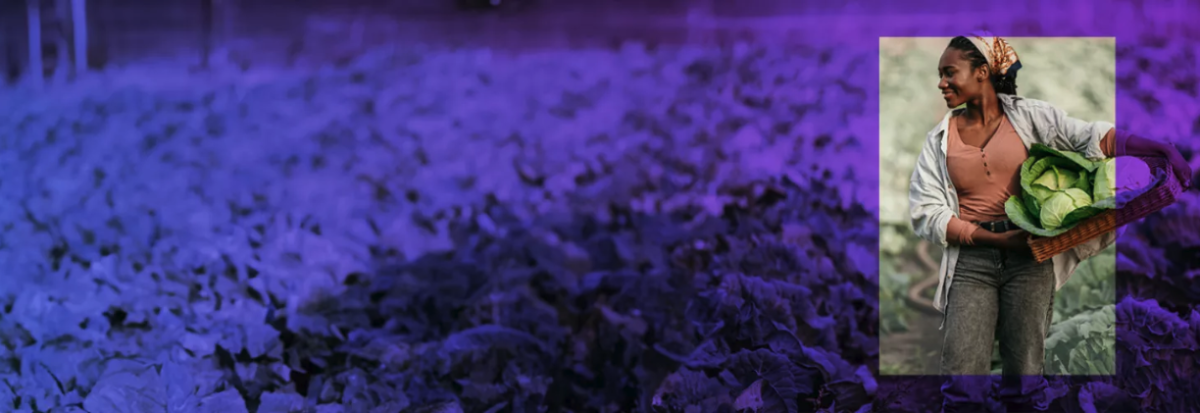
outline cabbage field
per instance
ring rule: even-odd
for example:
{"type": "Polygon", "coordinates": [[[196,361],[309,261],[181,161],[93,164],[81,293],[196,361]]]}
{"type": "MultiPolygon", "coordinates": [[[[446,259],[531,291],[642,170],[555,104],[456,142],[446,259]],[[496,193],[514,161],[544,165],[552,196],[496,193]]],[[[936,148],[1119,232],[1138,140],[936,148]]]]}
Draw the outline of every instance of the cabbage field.
{"type": "MultiPolygon", "coordinates": [[[[878,172],[847,160],[875,158],[878,128],[867,83],[877,79],[874,50],[747,46],[722,48],[645,48],[505,54],[481,49],[378,51],[320,69],[237,74],[191,74],[168,67],[117,69],[61,90],[5,89],[0,100],[0,269],[0,410],[23,412],[309,412],[928,411],[935,388],[880,375],[880,263],[878,172]]],[[[1200,297],[1200,289],[1168,274],[1195,274],[1197,199],[1191,192],[1180,205],[1147,220],[1122,241],[1116,268],[1134,290],[1156,295],[1095,310],[1113,284],[1095,280],[1064,306],[1088,318],[1061,317],[1061,364],[1092,363],[1099,310],[1129,321],[1120,366],[1155,361],[1113,380],[1055,381],[1051,401],[1064,409],[1131,404],[1155,407],[1196,405],[1185,392],[1200,326],[1200,308],[1166,305],[1200,297]]],[[[1145,96],[1164,98],[1153,83],[1191,74],[1170,61],[1194,52],[1174,45],[1145,56],[1153,70],[1145,96]]],[[[1188,108],[1171,108],[1174,115],[1200,117],[1188,108]]]]}

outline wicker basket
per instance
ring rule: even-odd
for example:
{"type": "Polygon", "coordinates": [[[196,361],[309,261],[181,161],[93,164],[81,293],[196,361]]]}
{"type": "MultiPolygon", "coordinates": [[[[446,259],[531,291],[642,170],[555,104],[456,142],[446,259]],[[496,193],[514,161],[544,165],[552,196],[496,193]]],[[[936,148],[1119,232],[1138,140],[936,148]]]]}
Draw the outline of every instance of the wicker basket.
{"type": "Polygon", "coordinates": [[[1114,210],[1109,210],[1086,220],[1066,232],[1054,237],[1032,237],[1029,242],[1034,255],[1038,262],[1044,262],[1052,257],[1120,227],[1145,217],[1174,203],[1181,190],[1181,186],[1165,158],[1159,157],[1138,157],[1148,165],[1153,172],[1164,172],[1166,177],[1159,185],[1125,204],[1124,206],[1114,210]]]}

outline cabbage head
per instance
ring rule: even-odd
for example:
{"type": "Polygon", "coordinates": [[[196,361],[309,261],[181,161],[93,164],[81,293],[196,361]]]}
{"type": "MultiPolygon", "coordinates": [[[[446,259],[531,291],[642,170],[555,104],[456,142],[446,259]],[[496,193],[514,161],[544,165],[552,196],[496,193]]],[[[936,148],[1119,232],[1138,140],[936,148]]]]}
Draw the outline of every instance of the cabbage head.
{"type": "Polygon", "coordinates": [[[1049,169],[1044,172],[1032,182],[1033,195],[1038,198],[1039,202],[1043,203],[1057,192],[1073,187],[1079,179],[1080,175],[1078,172],[1067,169],[1061,169],[1057,166],[1051,165],[1049,169]]]}
{"type": "Polygon", "coordinates": [[[1114,197],[1116,192],[1116,158],[1103,160],[1095,176],[1095,182],[1093,191],[1093,197],[1096,202],[1114,197]]]}
{"type": "Polygon", "coordinates": [[[1080,176],[1078,172],[1066,169],[1060,169],[1056,166],[1051,166],[1051,169],[1045,172],[1033,182],[1036,185],[1040,185],[1053,191],[1064,190],[1073,186],[1080,176]]]}
{"type": "Polygon", "coordinates": [[[1041,144],[1033,144],[1029,151],[1029,157],[1022,165],[1020,172],[1021,194],[1012,196],[1005,205],[1006,215],[1019,227],[1039,236],[1052,237],[1067,231],[1082,221],[1100,213],[1111,201],[1098,205],[1093,204],[1106,188],[1111,188],[1116,166],[1110,160],[1092,161],[1075,152],[1057,150],[1041,144]]]}
{"type": "Polygon", "coordinates": [[[1069,188],[1062,191],[1058,191],[1052,196],[1042,205],[1040,218],[1043,228],[1050,230],[1058,229],[1061,226],[1068,215],[1076,210],[1092,205],[1092,197],[1086,192],[1077,188],[1069,188]]]}

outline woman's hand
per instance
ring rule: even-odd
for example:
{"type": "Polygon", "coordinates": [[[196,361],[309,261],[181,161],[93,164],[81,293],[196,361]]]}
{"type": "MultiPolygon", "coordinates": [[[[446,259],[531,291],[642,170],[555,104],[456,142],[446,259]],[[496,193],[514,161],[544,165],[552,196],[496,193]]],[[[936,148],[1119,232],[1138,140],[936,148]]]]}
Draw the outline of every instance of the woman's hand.
{"type": "Polygon", "coordinates": [[[984,245],[1003,249],[1014,250],[1031,250],[1028,242],[1031,234],[1022,229],[1011,230],[1001,233],[995,233],[980,228],[973,233],[972,236],[977,245],[984,245]]]}
{"type": "MultiPolygon", "coordinates": [[[[1143,138],[1133,135],[1116,135],[1124,137],[1124,152],[1116,155],[1129,156],[1161,156],[1168,161],[1175,175],[1184,189],[1190,188],[1193,172],[1188,162],[1173,145],[1143,138]]],[[[1108,133],[1115,134],[1115,128],[1108,133]]]]}
{"type": "Polygon", "coordinates": [[[1191,187],[1191,181],[1193,172],[1188,162],[1173,145],[1165,145],[1164,154],[1179,181],[1182,185],[1182,189],[1186,190],[1191,187]]]}
{"type": "Polygon", "coordinates": [[[1190,188],[1193,172],[1186,158],[1184,158],[1174,145],[1167,143],[1161,143],[1155,142],[1153,147],[1156,154],[1166,159],[1170,165],[1176,177],[1184,190],[1190,188]]]}
{"type": "Polygon", "coordinates": [[[1030,250],[1030,247],[1028,243],[1031,234],[1021,228],[1016,230],[1012,230],[997,234],[1002,248],[1014,250],[1030,250]]]}

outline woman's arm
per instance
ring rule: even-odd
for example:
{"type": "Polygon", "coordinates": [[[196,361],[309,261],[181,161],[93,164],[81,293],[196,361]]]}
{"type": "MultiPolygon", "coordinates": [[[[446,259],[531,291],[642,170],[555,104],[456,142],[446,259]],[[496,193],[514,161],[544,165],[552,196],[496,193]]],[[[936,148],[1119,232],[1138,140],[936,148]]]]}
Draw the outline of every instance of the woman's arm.
{"type": "Polygon", "coordinates": [[[1165,156],[1172,150],[1169,146],[1159,142],[1135,136],[1124,132],[1118,133],[1115,128],[1111,128],[1105,135],[1105,139],[1114,139],[1116,146],[1116,152],[1113,156],[1165,156]]]}
{"type": "Polygon", "coordinates": [[[916,236],[930,242],[944,247],[949,245],[948,226],[951,220],[955,215],[949,206],[949,202],[944,193],[949,190],[949,184],[937,166],[939,162],[936,151],[932,132],[926,139],[911,176],[909,194],[909,210],[912,227],[916,236]]]}
{"type": "Polygon", "coordinates": [[[935,147],[935,140],[928,137],[911,176],[909,196],[911,223],[915,234],[920,238],[942,246],[957,245],[975,245],[1014,249],[1028,248],[1027,240],[1030,234],[1023,230],[1016,230],[998,234],[983,229],[957,218],[944,194],[951,189],[947,178],[942,175],[937,167],[938,160],[935,147]]]}
{"type": "Polygon", "coordinates": [[[1043,110],[1041,120],[1051,122],[1060,139],[1065,140],[1065,146],[1092,159],[1104,158],[1115,154],[1105,154],[1100,142],[1107,137],[1115,138],[1116,156],[1160,156],[1167,159],[1184,189],[1191,186],[1192,171],[1185,158],[1171,145],[1135,136],[1123,131],[1119,133],[1112,124],[1107,122],[1088,122],[1068,116],[1065,111],[1044,103],[1040,105],[1043,110]]]}
{"type": "Polygon", "coordinates": [[[1038,101],[1030,105],[1034,108],[1035,117],[1034,121],[1038,124],[1038,129],[1051,134],[1050,139],[1057,148],[1078,152],[1090,159],[1094,160],[1106,158],[1101,143],[1103,139],[1116,125],[1106,122],[1089,122],[1068,116],[1066,112],[1045,102],[1038,101]]]}
{"type": "Polygon", "coordinates": [[[1027,231],[1021,229],[1013,230],[1001,233],[997,233],[978,228],[971,235],[972,240],[975,245],[994,247],[1004,249],[1022,249],[1027,250],[1030,248],[1028,242],[1030,235],[1027,231]]]}
{"type": "Polygon", "coordinates": [[[1190,187],[1193,172],[1187,161],[1173,145],[1140,137],[1124,132],[1119,132],[1114,127],[1105,134],[1105,139],[1115,139],[1116,152],[1113,156],[1165,157],[1171,165],[1176,176],[1186,189],[1190,187]]]}
{"type": "Polygon", "coordinates": [[[947,240],[950,245],[967,246],[983,246],[1007,249],[1029,249],[1027,241],[1030,235],[1024,230],[1019,229],[1001,233],[997,233],[986,230],[975,224],[968,222],[956,217],[951,217],[947,227],[947,240]]]}

